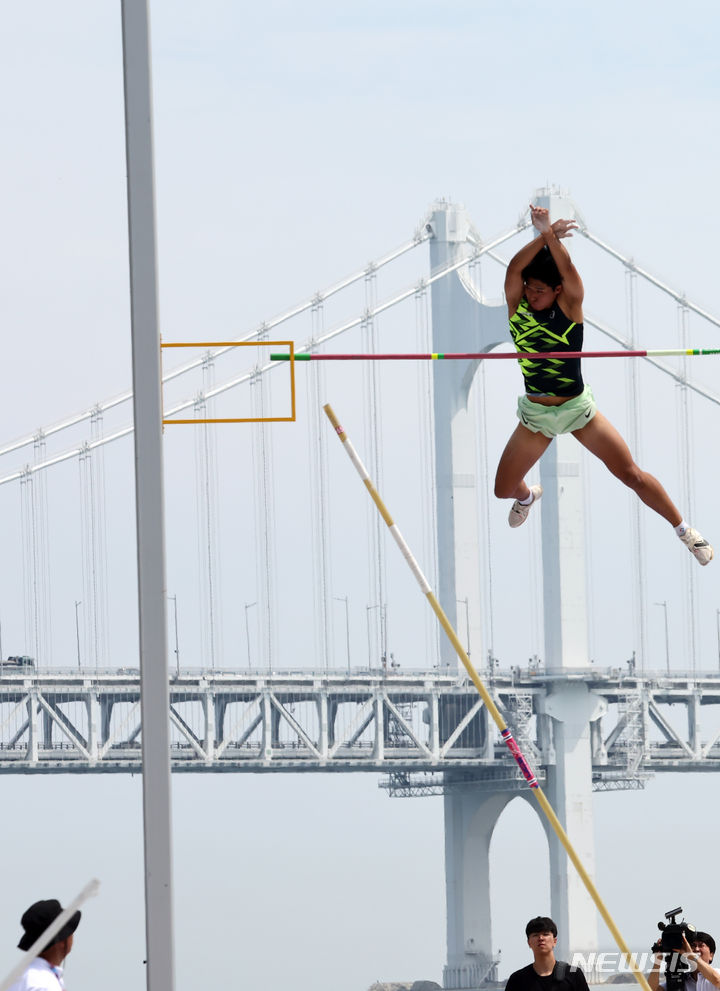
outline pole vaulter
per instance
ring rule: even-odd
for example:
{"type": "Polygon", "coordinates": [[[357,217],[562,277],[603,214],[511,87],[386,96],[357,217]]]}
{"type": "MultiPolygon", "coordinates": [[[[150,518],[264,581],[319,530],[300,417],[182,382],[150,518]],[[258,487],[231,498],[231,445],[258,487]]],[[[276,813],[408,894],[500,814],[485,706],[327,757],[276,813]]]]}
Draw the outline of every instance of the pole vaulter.
{"type": "Polygon", "coordinates": [[[535,775],[482,680],[474,667],[413,554],[393,520],[356,451],[330,405],[326,404],[323,408],[351,460],[419,585],[499,730],[501,735],[550,824],[563,846],[603,919],[628,963],[637,982],[644,991],[650,991],[649,984],[641,971],[585,868],[580,860],[550,803],[540,787],[535,775]]]}

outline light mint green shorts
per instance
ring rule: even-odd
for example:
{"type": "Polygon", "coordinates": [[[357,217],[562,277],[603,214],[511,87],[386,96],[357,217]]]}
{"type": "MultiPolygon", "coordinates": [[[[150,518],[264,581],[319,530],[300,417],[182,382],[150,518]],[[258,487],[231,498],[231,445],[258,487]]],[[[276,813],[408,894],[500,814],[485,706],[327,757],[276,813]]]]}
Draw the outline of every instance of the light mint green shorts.
{"type": "Polygon", "coordinates": [[[529,431],[541,433],[550,438],[581,429],[589,423],[597,411],[596,403],[590,386],[586,385],[581,394],[558,406],[548,406],[533,402],[525,395],[519,396],[517,414],[520,421],[529,431]]]}

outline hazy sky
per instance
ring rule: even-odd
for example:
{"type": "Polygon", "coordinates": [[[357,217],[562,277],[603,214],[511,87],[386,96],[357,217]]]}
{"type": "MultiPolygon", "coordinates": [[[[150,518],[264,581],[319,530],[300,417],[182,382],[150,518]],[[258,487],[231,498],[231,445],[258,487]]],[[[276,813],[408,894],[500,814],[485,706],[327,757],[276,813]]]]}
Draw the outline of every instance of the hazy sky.
{"type": "MultiPolygon", "coordinates": [[[[307,4],[162,1],[152,3],[161,317],[164,332],[184,340],[201,331],[235,336],[408,239],[437,196],[463,201],[484,238],[509,229],[538,187],[549,181],[569,188],[591,229],[713,311],[719,203],[715,194],[718,157],[717,7],[709,2],[539,5],[519,2],[307,4]]],[[[174,778],[178,988],[251,984],[272,991],[363,991],[375,979],[441,979],[445,939],[442,800],[388,801],[373,776],[187,776],[174,778]]],[[[0,121],[3,133],[0,316],[6,333],[2,443],[125,389],[130,383],[120,15],[118,2],[6,2],[0,5],[0,121]]],[[[88,904],[68,970],[68,987],[82,991],[102,982],[109,991],[141,986],[144,955],[140,780],[123,776],[5,777],[2,781],[0,974],[15,962],[20,914],[37,897],[69,899],[94,875],[104,882],[99,898],[88,904]]],[[[631,945],[644,950],[663,911],[682,902],[689,920],[717,935],[712,820],[719,807],[714,776],[671,776],[652,782],[645,792],[596,795],[597,884],[631,945]],[[695,864],[692,881],[684,880],[684,862],[695,864]]],[[[540,827],[522,802],[514,802],[494,839],[495,946],[503,948],[504,972],[528,958],[521,930],[528,916],[548,910],[547,860],[540,827]]],[[[705,585],[720,603],[714,572],[705,585]]]]}

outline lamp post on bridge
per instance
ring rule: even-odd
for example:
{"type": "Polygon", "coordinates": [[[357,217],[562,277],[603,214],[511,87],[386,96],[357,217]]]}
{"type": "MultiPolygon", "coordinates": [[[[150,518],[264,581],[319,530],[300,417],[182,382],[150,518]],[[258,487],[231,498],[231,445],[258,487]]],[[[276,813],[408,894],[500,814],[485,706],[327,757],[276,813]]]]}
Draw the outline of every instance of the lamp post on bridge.
{"type": "Polygon", "coordinates": [[[347,663],[348,673],[351,669],[350,656],[349,620],[348,596],[332,596],[337,601],[344,602],[345,606],[346,630],[346,641],[347,663]]]}
{"type": "Polygon", "coordinates": [[[656,605],[664,609],[665,646],[666,648],[666,667],[668,675],[670,674],[669,638],[668,629],[668,622],[667,601],[653,603],[656,605]]]}
{"type": "Polygon", "coordinates": [[[469,611],[469,598],[467,597],[462,600],[456,600],[457,605],[464,605],[466,613],[466,651],[469,658],[471,656],[470,645],[470,634],[469,611]]]}
{"type": "Polygon", "coordinates": [[[79,630],[78,607],[82,604],[81,600],[76,600],[74,604],[75,608],[76,641],[77,649],[77,659],[78,669],[82,668],[81,667],[80,644],[79,630]]]}
{"type": "Polygon", "coordinates": [[[366,610],[368,641],[368,661],[370,665],[372,654],[372,640],[370,630],[370,613],[377,609],[379,610],[381,662],[381,667],[385,670],[387,667],[387,634],[386,605],[381,603],[373,605],[367,605],[366,610]]]}
{"type": "Polygon", "coordinates": [[[246,635],[247,645],[248,667],[250,670],[251,666],[251,660],[250,641],[249,630],[248,613],[249,609],[257,605],[257,602],[245,603],[245,617],[246,635]]]}
{"type": "Polygon", "coordinates": [[[173,602],[174,606],[174,622],[175,644],[174,652],[176,657],[176,673],[178,677],[180,673],[179,656],[178,622],[177,605],[177,596],[176,594],[172,596],[168,596],[168,600],[173,602]]]}

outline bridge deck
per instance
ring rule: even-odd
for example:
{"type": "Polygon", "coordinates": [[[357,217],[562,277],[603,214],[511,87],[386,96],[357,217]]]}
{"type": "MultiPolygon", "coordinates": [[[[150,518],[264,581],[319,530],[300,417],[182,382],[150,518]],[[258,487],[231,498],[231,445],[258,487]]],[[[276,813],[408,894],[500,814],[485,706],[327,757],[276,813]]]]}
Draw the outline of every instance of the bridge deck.
{"type": "MultiPolygon", "coordinates": [[[[170,678],[171,762],[174,771],[213,772],[366,771],[391,773],[391,790],[408,793],[440,789],[457,776],[485,781],[493,787],[522,788],[524,783],[470,681],[448,670],[387,671],[381,669],[344,671],[180,671],[170,678]]],[[[627,674],[622,668],[549,671],[516,668],[487,676],[491,692],[541,781],[554,761],[553,720],[543,712],[542,700],[559,680],[581,681],[604,702],[600,716],[590,724],[594,786],[599,789],[639,787],[653,772],[684,769],[714,770],[720,767],[720,707],[720,674],[662,673],[627,674]]],[[[0,669],[0,772],[75,773],[140,772],[141,766],[140,678],[138,669],[17,671],[0,669]]]]}

